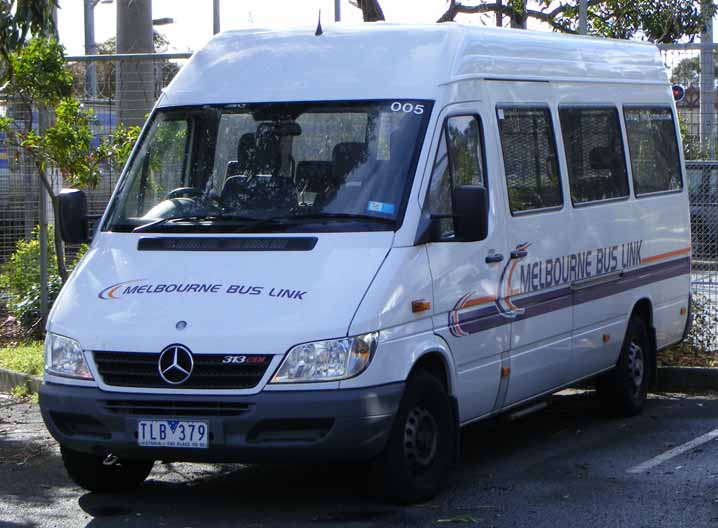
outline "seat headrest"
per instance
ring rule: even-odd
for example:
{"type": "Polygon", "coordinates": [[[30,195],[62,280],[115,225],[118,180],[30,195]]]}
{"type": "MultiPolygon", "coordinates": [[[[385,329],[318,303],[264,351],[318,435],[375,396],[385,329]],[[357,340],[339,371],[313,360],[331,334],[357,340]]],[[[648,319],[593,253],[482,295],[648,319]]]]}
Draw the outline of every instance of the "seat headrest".
{"type": "Polygon", "coordinates": [[[256,141],[255,134],[251,133],[246,133],[241,136],[238,144],[237,153],[237,172],[244,173],[253,165],[256,154],[256,141]]]}
{"type": "Polygon", "coordinates": [[[337,178],[343,178],[350,173],[357,167],[367,161],[368,155],[367,145],[365,143],[353,142],[345,142],[336,144],[333,150],[332,157],[334,176],[337,178]]]}
{"type": "Polygon", "coordinates": [[[280,150],[280,141],[278,136],[274,134],[271,128],[260,125],[257,130],[256,143],[256,168],[257,174],[270,174],[274,175],[279,169],[281,165],[280,150]]]}

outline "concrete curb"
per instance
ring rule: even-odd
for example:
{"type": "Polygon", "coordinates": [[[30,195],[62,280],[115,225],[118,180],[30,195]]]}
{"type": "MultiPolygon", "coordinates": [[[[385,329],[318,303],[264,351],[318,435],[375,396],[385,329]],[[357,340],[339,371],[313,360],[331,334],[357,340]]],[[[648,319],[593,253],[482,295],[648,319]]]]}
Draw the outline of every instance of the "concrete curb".
{"type": "Polygon", "coordinates": [[[9,393],[16,386],[26,385],[31,391],[35,393],[39,392],[40,385],[42,384],[42,379],[38,377],[12,371],[0,368],[0,392],[4,392],[9,393]]]}
{"type": "Polygon", "coordinates": [[[718,390],[718,368],[680,367],[658,367],[656,388],[660,391],[674,391],[678,392],[686,390],[688,391],[705,390],[718,390]]]}

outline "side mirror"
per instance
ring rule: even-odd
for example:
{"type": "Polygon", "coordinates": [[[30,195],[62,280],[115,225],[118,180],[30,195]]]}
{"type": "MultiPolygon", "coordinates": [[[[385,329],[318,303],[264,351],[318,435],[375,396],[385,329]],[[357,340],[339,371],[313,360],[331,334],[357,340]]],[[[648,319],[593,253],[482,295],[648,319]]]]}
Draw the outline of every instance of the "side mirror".
{"type": "Polygon", "coordinates": [[[87,198],[83,191],[75,189],[63,189],[58,196],[58,200],[59,218],[57,219],[61,237],[64,242],[71,244],[83,243],[89,241],[89,233],[87,211],[87,198]]]}
{"type": "Polygon", "coordinates": [[[454,223],[454,228],[455,236],[458,240],[466,242],[480,241],[486,238],[488,234],[489,214],[489,207],[488,194],[486,188],[479,186],[465,185],[455,187],[453,191],[454,223]]]}

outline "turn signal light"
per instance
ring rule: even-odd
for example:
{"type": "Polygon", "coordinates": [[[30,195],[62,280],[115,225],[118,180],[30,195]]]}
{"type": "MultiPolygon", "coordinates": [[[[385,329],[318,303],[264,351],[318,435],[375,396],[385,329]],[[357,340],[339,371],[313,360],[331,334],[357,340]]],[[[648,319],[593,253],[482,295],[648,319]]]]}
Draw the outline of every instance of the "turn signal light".
{"type": "Polygon", "coordinates": [[[422,299],[420,300],[416,300],[412,301],[411,305],[413,313],[418,313],[430,310],[431,306],[431,301],[422,299]]]}
{"type": "Polygon", "coordinates": [[[602,339],[604,343],[607,343],[610,339],[610,335],[608,334],[603,334],[602,339]]]}
{"type": "Polygon", "coordinates": [[[680,311],[680,315],[682,316],[686,315],[687,311],[687,308],[685,307],[681,307],[680,311]]]}

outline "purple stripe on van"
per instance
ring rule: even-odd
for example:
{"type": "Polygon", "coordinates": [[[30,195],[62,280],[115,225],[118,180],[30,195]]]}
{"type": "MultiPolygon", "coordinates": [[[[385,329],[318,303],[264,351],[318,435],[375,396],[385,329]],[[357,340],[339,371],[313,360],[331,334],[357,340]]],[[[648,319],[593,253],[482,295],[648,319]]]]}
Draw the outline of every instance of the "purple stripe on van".
{"type": "MultiPolygon", "coordinates": [[[[570,287],[565,287],[534,295],[514,301],[514,305],[525,311],[521,314],[512,318],[500,314],[495,304],[466,312],[459,315],[459,327],[465,334],[472,334],[507,324],[513,321],[517,321],[607,297],[628,290],[656,282],[679,276],[690,274],[690,258],[687,257],[624,272],[618,280],[609,282],[599,282],[594,285],[588,285],[575,291],[570,287]]],[[[594,278],[600,279],[601,275],[594,278]]]]}

